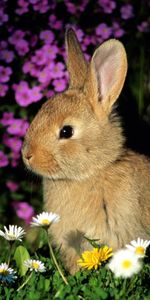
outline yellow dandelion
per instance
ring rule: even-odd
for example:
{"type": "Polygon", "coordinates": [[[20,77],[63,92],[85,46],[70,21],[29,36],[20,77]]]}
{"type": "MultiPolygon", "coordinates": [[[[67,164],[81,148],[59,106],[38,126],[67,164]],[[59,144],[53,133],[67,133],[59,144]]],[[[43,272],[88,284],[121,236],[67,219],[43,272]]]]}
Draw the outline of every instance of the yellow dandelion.
{"type": "Polygon", "coordinates": [[[105,246],[100,248],[95,248],[91,251],[86,251],[82,253],[81,259],[77,260],[77,264],[80,266],[89,270],[93,268],[96,270],[101,264],[103,262],[107,260],[108,260],[108,258],[112,256],[112,248],[107,247],[109,246],[105,246]]]}

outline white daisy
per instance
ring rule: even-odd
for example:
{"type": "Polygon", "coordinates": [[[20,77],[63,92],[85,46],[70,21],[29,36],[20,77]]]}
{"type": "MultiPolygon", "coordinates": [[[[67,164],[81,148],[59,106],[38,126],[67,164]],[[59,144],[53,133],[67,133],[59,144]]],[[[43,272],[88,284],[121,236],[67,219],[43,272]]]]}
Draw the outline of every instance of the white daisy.
{"type": "Polygon", "coordinates": [[[121,277],[125,278],[130,277],[134,274],[138,273],[141,269],[142,268],[142,264],[141,262],[136,255],[127,249],[121,249],[114,254],[108,265],[108,268],[114,273],[116,277],[121,277]]]}
{"type": "Polygon", "coordinates": [[[150,240],[144,240],[139,238],[136,240],[134,240],[129,243],[131,244],[126,245],[127,248],[134,253],[140,258],[140,257],[144,257],[145,255],[146,250],[147,248],[150,244],[150,240]]]}
{"type": "Polygon", "coordinates": [[[37,226],[48,227],[53,223],[57,223],[60,219],[59,215],[56,214],[51,212],[50,213],[46,212],[43,212],[41,213],[35,217],[32,218],[33,221],[31,223],[32,226],[37,226]]]}
{"type": "Polygon", "coordinates": [[[24,262],[24,266],[28,267],[30,270],[31,271],[35,270],[33,271],[37,272],[45,272],[46,270],[45,265],[44,267],[44,263],[40,262],[42,261],[29,259],[25,261],[24,262]]]}
{"type": "Polygon", "coordinates": [[[12,268],[8,268],[10,267],[5,263],[1,263],[0,266],[0,281],[2,282],[9,283],[14,282],[14,281],[17,277],[16,275],[15,277],[16,270],[15,272],[12,268]]]}
{"type": "Polygon", "coordinates": [[[4,237],[6,240],[13,241],[17,240],[22,241],[22,238],[25,234],[25,232],[23,228],[21,227],[17,227],[17,225],[9,225],[9,229],[5,228],[7,227],[5,225],[4,228],[5,232],[4,233],[1,229],[0,232],[0,236],[4,237]]]}

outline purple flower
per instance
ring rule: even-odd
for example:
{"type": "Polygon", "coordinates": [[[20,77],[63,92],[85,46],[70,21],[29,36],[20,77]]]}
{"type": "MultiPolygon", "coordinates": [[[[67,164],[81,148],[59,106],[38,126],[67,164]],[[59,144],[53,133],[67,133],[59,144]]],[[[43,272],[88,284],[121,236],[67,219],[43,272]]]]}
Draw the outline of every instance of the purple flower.
{"type": "Polygon", "coordinates": [[[102,8],[104,12],[104,13],[108,13],[108,14],[112,13],[112,12],[116,7],[116,3],[114,1],[108,0],[99,0],[99,2],[98,0],[99,4],[102,8]]]}
{"type": "Polygon", "coordinates": [[[7,132],[10,134],[20,136],[20,137],[25,135],[26,132],[29,126],[29,124],[26,120],[20,119],[14,119],[12,123],[13,124],[10,124],[7,128],[7,132]]]}
{"type": "Polygon", "coordinates": [[[25,74],[29,73],[31,76],[38,77],[40,73],[41,67],[36,65],[33,63],[29,61],[26,61],[23,66],[22,69],[24,73],[25,74]]]}
{"type": "Polygon", "coordinates": [[[111,36],[112,32],[112,28],[108,27],[106,23],[101,23],[96,29],[96,34],[102,38],[103,39],[107,39],[111,36]]]}
{"type": "Polygon", "coordinates": [[[26,202],[13,202],[13,206],[18,217],[24,220],[27,224],[31,222],[32,218],[35,213],[33,207],[26,202]]]}
{"type": "Polygon", "coordinates": [[[68,12],[72,14],[76,14],[77,12],[77,6],[71,2],[69,1],[65,1],[65,3],[67,7],[68,12]]]}
{"type": "Polygon", "coordinates": [[[14,192],[18,190],[19,186],[19,184],[13,181],[9,180],[6,182],[6,185],[10,191],[14,192]]]}
{"type": "Polygon", "coordinates": [[[20,155],[20,151],[18,152],[13,151],[11,154],[11,166],[13,167],[17,167],[19,163],[20,155]]]}
{"type": "Polygon", "coordinates": [[[61,92],[65,90],[67,83],[66,79],[56,79],[54,80],[53,81],[53,85],[55,89],[56,92],[61,92]]]}
{"type": "Polygon", "coordinates": [[[3,141],[4,145],[5,145],[10,148],[13,152],[17,153],[20,152],[22,146],[22,142],[20,138],[18,137],[10,137],[5,134],[3,137],[3,141]]]}
{"type": "Polygon", "coordinates": [[[29,84],[25,81],[20,81],[20,83],[18,85],[16,84],[13,85],[13,87],[15,91],[15,98],[17,103],[21,106],[25,107],[32,103],[32,92],[28,85],[29,84]]]}
{"type": "Polygon", "coordinates": [[[29,8],[28,10],[28,7],[20,7],[22,8],[18,8],[15,10],[16,14],[21,15],[27,12],[28,12],[29,8]]]}
{"type": "Polygon", "coordinates": [[[1,9],[0,12],[0,26],[4,24],[3,23],[7,22],[8,20],[8,15],[4,13],[3,9],[1,9]]]}
{"type": "Polygon", "coordinates": [[[49,68],[51,72],[51,78],[55,79],[56,78],[62,78],[64,75],[64,71],[65,67],[63,63],[59,62],[58,63],[54,64],[56,63],[51,63],[49,67],[49,68]]]}
{"type": "Polygon", "coordinates": [[[6,94],[8,90],[8,85],[4,84],[1,84],[0,82],[0,97],[4,97],[6,94]]]}
{"type": "Polygon", "coordinates": [[[9,163],[7,156],[4,154],[4,152],[0,150],[0,167],[6,167],[9,163]]]}
{"type": "Polygon", "coordinates": [[[17,103],[21,106],[25,107],[34,102],[36,102],[40,100],[43,96],[41,92],[41,88],[37,86],[30,88],[27,82],[25,81],[20,81],[20,83],[18,84],[14,84],[13,86],[15,93],[15,98],[17,103]]]}
{"type": "Polygon", "coordinates": [[[11,112],[4,112],[3,115],[2,119],[0,121],[1,124],[5,126],[12,124],[12,123],[14,120],[14,114],[11,112]]]}
{"type": "Polygon", "coordinates": [[[51,72],[49,67],[45,67],[41,72],[39,72],[38,78],[39,82],[47,85],[50,83],[52,76],[51,77],[51,72]]]}
{"type": "Polygon", "coordinates": [[[44,46],[43,48],[36,50],[35,54],[33,57],[32,55],[31,62],[39,66],[42,66],[46,64],[47,62],[47,57],[45,49],[44,51],[44,46]]]}
{"type": "Polygon", "coordinates": [[[113,22],[112,26],[113,36],[117,38],[118,38],[124,35],[125,33],[125,31],[121,28],[119,23],[117,22],[113,22]]]}
{"type": "Polygon", "coordinates": [[[18,42],[15,46],[14,44],[16,50],[20,56],[24,56],[29,50],[29,43],[24,39],[20,39],[19,44],[18,42]]]}
{"type": "Polygon", "coordinates": [[[38,86],[34,86],[31,90],[32,97],[30,98],[32,98],[32,102],[36,102],[42,99],[43,96],[41,92],[41,88],[38,86]]]}
{"type": "Polygon", "coordinates": [[[0,50],[3,50],[7,48],[8,44],[7,42],[2,40],[1,42],[0,40],[0,50]]]}
{"type": "Polygon", "coordinates": [[[49,60],[50,61],[55,59],[57,54],[59,53],[59,48],[55,45],[44,45],[42,48],[45,53],[46,56],[49,60]]]}
{"type": "Polygon", "coordinates": [[[49,16],[49,21],[48,25],[52,27],[51,28],[57,29],[58,30],[62,29],[63,25],[62,21],[58,20],[55,15],[54,16],[53,14],[49,16]]]}
{"type": "Polygon", "coordinates": [[[122,6],[120,10],[122,19],[126,20],[133,17],[134,16],[133,11],[133,6],[130,4],[126,4],[122,6]]]}
{"type": "Polygon", "coordinates": [[[9,38],[8,40],[10,44],[16,45],[17,44],[21,41],[19,40],[22,40],[25,35],[25,32],[21,30],[16,30],[9,38]]]}
{"type": "Polygon", "coordinates": [[[137,28],[139,31],[140,32],[148,32],[149,28],[149,26],[148,22],[144,21],[142,23],[137,26],[137,28]]]}
{"type": "Polygon", "coordinates": [[[40,39],[44,41],[46,45],[47,44],[51,44],[54,40],[54,35],[52,31],[50,30],[43,30],[45,31],[41,31],[40,35],[40,39]]]}
{"type": "Polygon", "coordinates": [[[0,58],[6,62],[9,63],[13,61],[14,57],[14,52],[6,49],[2,50],[0,52],[0,58]]]}
{"type": "Polygon", "coordinates": [[[0,82],[3,82],[1,83],[9,81],[10,77],[10,76],[12,73],[12,69],[9,67],[0,66],[0,82]]]}

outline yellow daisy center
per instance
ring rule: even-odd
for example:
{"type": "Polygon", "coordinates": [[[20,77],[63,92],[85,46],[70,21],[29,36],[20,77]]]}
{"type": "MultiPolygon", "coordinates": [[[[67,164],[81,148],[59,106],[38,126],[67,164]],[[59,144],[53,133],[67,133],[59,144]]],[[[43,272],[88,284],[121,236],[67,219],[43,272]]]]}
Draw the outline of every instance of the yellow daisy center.
{"type": "Polygon", "coordinates": [[[124,260],[122,263],[122,267],[125,269],[129,269],[132,265],[132,262],[129,260],[124,260]]]}
{"type": "Polygon", "coordinates": [[[95,268],[96,269],[100,266],[102,262],[106,261],[111,255],[112,257],[112,249],[107,247],[108,246],[105,246],[101,248],[95,248],[91,251],[86,251],[82,253],[82,258],[77,261],[78,264],[82,267],[89,269],[95,268]]]}
{"type": "Polygon", "coordinates": [[[142,255],[146,252],[145,251],[144,247],[140,246],[138,246],[137,248],[136,246],[135,253],[137,254],[142,255]]]}
{"type": "Polygon", "coordinates": [[[2,268],[0,268],[0,274],[4,274],[2,275],[6,276],[10,273],[8,271],[2,268]]]}
{"type": "Polygon", "coordinates": [[[49,225],[50,223],[51,222],[47,219],[43,219],[42,222],[43,225],[49,225]]]}
{"type": "Polygon", "coordinates": [[[32,262],[32,267],[35,269],[39,269],[39,264],[36,262],[32,262]]]}

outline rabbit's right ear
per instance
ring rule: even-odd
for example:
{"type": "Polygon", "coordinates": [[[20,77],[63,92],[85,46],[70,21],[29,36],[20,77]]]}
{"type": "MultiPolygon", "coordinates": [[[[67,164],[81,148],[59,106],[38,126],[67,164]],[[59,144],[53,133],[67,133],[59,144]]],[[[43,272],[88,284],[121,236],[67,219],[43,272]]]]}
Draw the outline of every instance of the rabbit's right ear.
{"type": "Polygon", "coordinates": [[[89,99],[96,113],[102,108],[108,115],[110,113],[113,105],[117,99],[122,89],[126,75],[127,69],[127,61],[126,52],[121,42],[114,39],[112,39],[105,42],[97,48],[92,58],[88,73],[87,79],[85,85],[85,91],[87,95],[87,99],[89,99]]]}
{"type": "Polygon", "coordinates": [[[68,28],[66,32],[66,40],[67,60],[67,67],[69,74],[70,80],[69,87],[72,88],[79,88],[83,87],[83,83],[84,84],[87,71],[87,63],[85,59],[78,40],[74,31],[72,30],[74,29],[68,28]]]}

